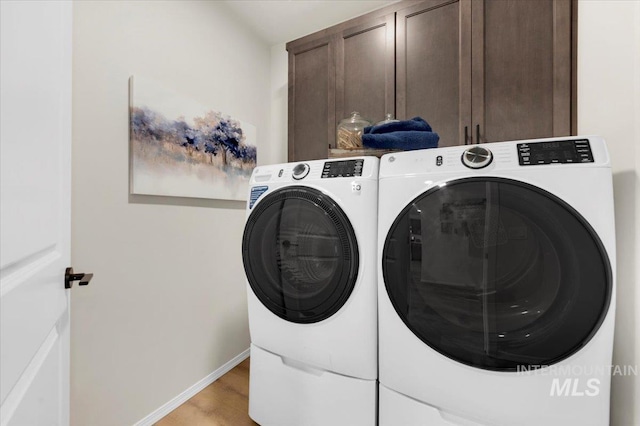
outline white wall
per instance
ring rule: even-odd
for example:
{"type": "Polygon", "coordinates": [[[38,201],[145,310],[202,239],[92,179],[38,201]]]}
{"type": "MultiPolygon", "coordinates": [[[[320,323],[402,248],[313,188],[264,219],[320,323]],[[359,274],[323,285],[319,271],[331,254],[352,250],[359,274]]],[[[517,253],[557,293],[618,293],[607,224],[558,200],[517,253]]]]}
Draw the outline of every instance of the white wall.
{"type": "MultiPolygon", "coordinates": [[[[612,159],[616,216],[617,262],[617,312],[613,364],[640,366],[640,292],[637,287],[640,282],[640,219],[640,1],[579,1],[578,9],[578,134],[600,134],[607,140],[612,159]]],[[[640,378],[631,376],[613,376],[611,416],[613,426],[640,425],[640,378]]],[[[594,209],[598,201],[594,199],[594,209]]]]}
{"type": "Polygon", "coordinates": [[[280,155],[269,150],[270,102],[270,49],[235,20],[224,2],[142,1],[75,1],[74,5],[73,86],[73,145],[72,264],[76,270],[96,273],[90,286],[72,291],[72,358],[71,413],[73,426],[127,425],[135,423],[249,347],[245,283],[240,251],[245,212],[243,203],[236,202],[128,195],[128,76],[147,76],[204,104],[257,126],[259,163],[280,155]]]}

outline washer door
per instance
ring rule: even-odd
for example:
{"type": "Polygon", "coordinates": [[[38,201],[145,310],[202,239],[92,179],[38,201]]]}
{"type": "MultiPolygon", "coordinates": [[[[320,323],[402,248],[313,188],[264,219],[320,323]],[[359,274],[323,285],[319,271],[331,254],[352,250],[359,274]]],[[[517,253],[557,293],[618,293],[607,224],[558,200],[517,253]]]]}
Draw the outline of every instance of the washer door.
{"type": "Polygon", "coordinates": [[[426,344],[447,357],[468,365],[491,370],[510,371],[553,364],[573,354],[588,342],[600,326],[608,309],[612,288],[611,268],[604,247],[592,228],[574,209],[557,197],[536,187],[513,180],[497,178],[473,178],[453,181],[422,194],[405,207],[392,225],[385,242],[382,261],[385,286],[395,310],[410,330],[426,344]]]}
{"type": "Polygon", "coordinates": [[[358,269],[358,247],[353,229],[342,209],[328,196],[317,190],[301,186],[291,186],[271,193],[258,203],[248,219],[244,232],[242,249],[244,266],[249,283],[256,296],[271,312],[288,321],[299,323],[311,323],[324,320],[339,310],[348,299],[355,285],[358,269]]]}

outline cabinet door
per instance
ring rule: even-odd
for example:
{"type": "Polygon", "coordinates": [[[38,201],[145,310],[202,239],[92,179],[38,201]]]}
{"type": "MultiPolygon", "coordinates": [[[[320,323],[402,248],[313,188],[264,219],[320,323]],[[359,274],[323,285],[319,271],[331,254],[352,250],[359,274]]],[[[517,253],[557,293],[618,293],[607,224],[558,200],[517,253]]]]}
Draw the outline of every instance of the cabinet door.
{"type": "Polygon", "coordinates": [[[569,135],[571,131],[571,0],[541,0],[533,1],[511,0],[472,1],[472,53],[473,79],[472,84],[473,134],[474,142],[488,142],[569,135]]]}
{"type": "Polygon", "coordinates": [[[363,117],[375,123],[384,119],[386,113],[395,114],[395,24],[394,13],[385,16],[373,19],[368,22],[344,30],[337,42],[336,93],[336,127],[340,120],[349,116],[351,112],[356,111],[363,117]]]}
{"type": "Polygon", "coordinates": [[[448,0],[429,0],[397,12],[396,21],[396,70],[397,74],[396,97],[396,112],[399,119],[408,119],[419,116],[425,119],[440,136],[439,147],[465,144],[465,128],[471,120],[471,5],[469,0],[452,1],[448,0]]]}
{"type": "Polygon", "coordinates": [[[295,161],[327,158],[329,145],[335,142],[335,37],[328,36],[289,50],[288,143],[288,155],[289,161],[295,161]]]}

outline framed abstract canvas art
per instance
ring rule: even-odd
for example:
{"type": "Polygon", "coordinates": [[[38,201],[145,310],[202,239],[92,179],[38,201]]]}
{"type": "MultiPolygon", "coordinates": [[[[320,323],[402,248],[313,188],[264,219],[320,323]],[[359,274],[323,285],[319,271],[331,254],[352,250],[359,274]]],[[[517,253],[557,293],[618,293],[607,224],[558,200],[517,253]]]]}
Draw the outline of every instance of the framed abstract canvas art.
{"type": "Polygon", "coordinates": [[[248,182],[257,160],[256,131],[254,126],[202,105],[175,92],[151,80],[132,76],[129,81],[130,101],[130,194],[139,194],[233,200],[246,200],[248,182]]]}

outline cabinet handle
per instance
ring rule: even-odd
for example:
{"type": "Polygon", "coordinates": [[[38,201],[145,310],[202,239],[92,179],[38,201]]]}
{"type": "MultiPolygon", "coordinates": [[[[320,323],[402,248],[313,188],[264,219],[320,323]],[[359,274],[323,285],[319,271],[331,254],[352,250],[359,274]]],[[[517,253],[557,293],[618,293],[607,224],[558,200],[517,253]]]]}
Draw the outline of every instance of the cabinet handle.
{"type": "Polygon", "coordinates": [[[465,126],[464,129],[464,144],[467,145],[468,145],[468,126],[465,126]]]}
{"type": "Polygon", "coordinates": [[[482,143],[480,141],[480,126],[478,123],[476,126],[476,144],[482,143]]]}

